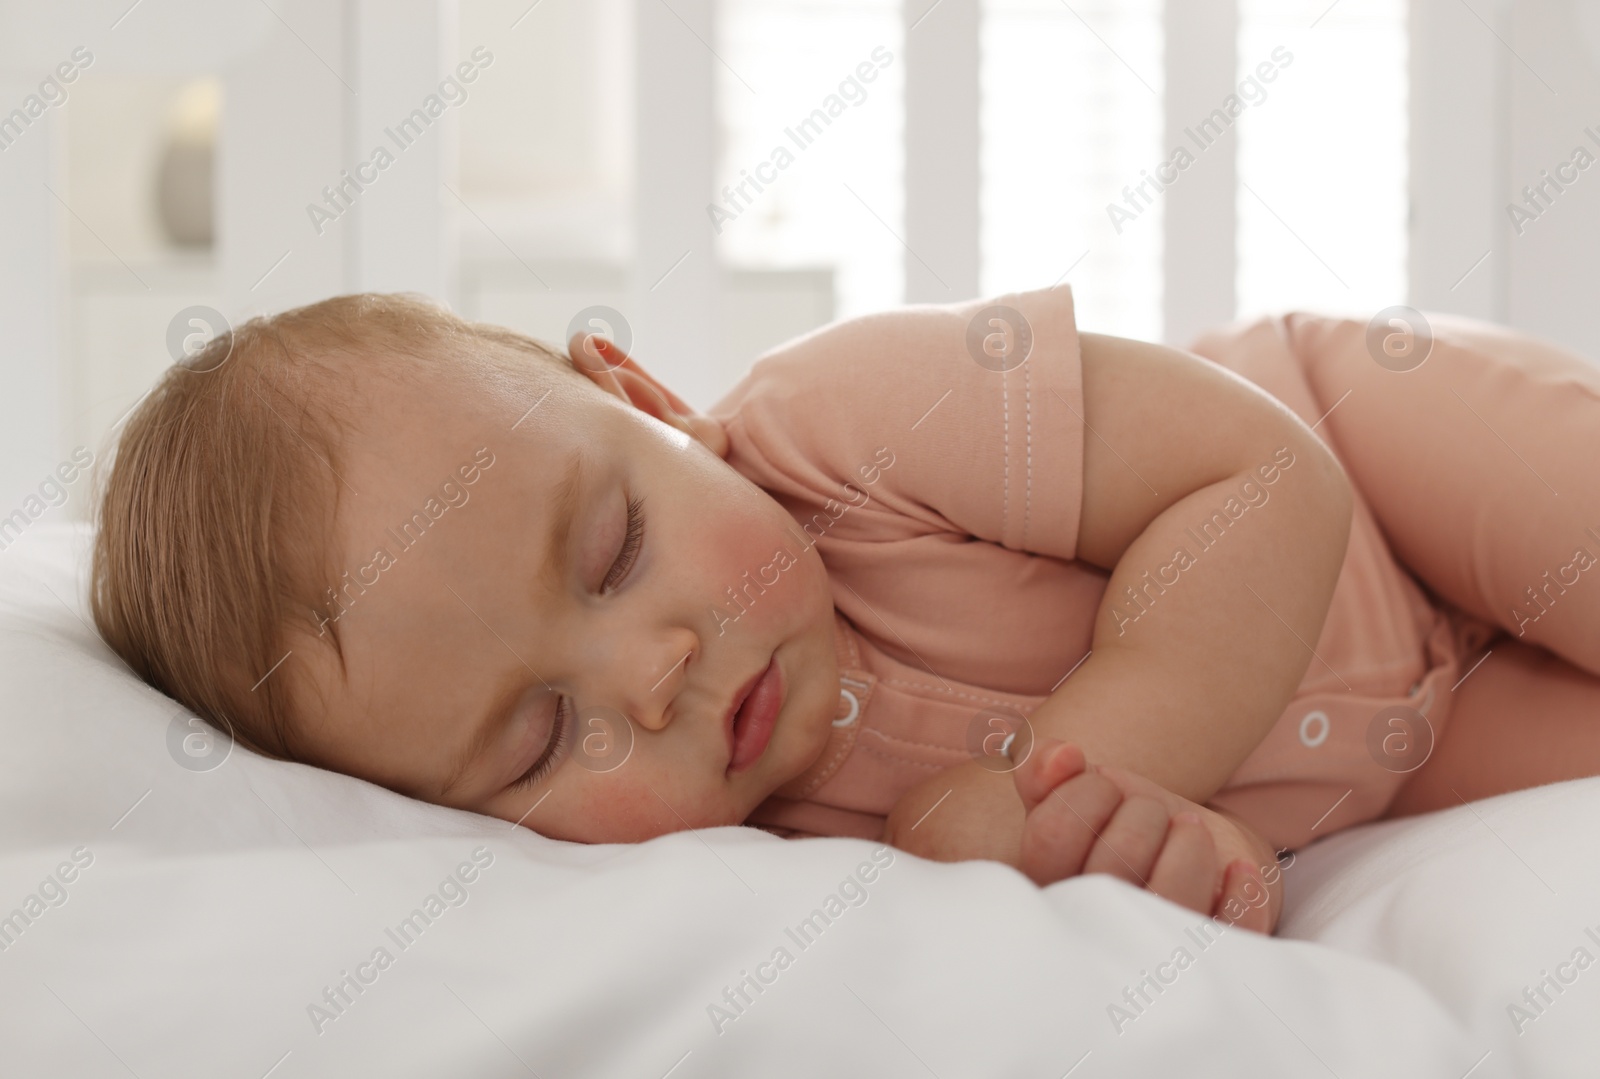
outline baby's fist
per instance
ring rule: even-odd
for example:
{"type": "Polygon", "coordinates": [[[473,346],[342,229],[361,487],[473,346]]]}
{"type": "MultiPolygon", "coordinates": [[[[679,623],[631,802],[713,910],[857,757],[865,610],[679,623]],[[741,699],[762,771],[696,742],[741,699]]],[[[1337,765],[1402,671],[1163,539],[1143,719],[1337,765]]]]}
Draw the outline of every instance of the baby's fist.
{"type": "MultiPolygon", "coordinates": [[[[1139,887],[1148,887],[1168,839],[1170,811],[1160,800],[1130,792],[1097,769],[1089,766],[1079,745],[1042,739],[1014,773],[1015,786],[1027,814],[1020,845],[1019,868],[1040,886],[1077,875],[1104,871],[1139,887]]],[[[1173,829],[1184,829],[1185,849],[1207,839],[1197,822],[1173,822],[1173,829]]],[[[1195,904],[1209,905],[1212,895],[1193,896],[1195,904]]]]}
{"type": "Polygon", "coordinates": [[[1240,822],[1189,801],[1142,776],[1119,769],[1089,767],[1079,746],[1050,739],[1038,742],[1013,777],[1027,815],[1021,839],[1018,867],[1040,886],[1072,876],[1097,872],[1106,872],[1204,915],[1225,907],[1243,912],[1237,921],[1244,927],[1271,934],[1281,905],[1281,891],[1261,887],[1251,866],[1269,847],[1240,822]]]}

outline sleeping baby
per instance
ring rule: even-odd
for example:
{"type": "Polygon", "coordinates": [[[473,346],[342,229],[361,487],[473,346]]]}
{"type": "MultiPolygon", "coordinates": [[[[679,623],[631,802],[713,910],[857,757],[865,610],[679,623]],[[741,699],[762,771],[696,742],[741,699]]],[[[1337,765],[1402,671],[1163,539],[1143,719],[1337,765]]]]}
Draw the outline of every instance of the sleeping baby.
{"type": "Polygon", "coordinates": [[[126,422],[105,487],[94,556],[93,612],[101,634],[141,677],[257,752],[358,776],[415,798],[498,816],[562,841],[632,843],[680,830],[747,823],[785,837],[862,836],[935,860],[997,859],[1040,883],[1105,872],[1201,913],[1271,933],[1283,902],[1279,856],[1342,827],[1600,770],[1600,725],[1571,719],[1600,709],[1600,585],[1561,576],[1545,591],[1537,570],[1573,564],[1573,545],[1600,547],[1600,483],[1592,469],[1600,374],[1570,353],[1473,322],[1398,343],[1358,322],[1296,314],[1219,329],[1189,352],[1077,330],[1071,288],[1062,286],[966,302],[908,307],[833,323],[767,352],[708,414],[692,409],[612,339],[580,333],[562,351],[404,295],[347,295],[244,324],[169,370],[126,422]],[[1558,509],[1497,438],[1564,496],[1558,509]],[[1510,718],[1537,693],[1550,707],[1510,718]]]}

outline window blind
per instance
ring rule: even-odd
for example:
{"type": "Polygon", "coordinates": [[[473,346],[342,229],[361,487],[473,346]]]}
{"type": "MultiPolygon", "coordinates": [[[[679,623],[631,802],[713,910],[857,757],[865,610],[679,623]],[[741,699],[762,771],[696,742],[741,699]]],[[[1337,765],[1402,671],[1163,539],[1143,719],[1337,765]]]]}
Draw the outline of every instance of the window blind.
{"type": "Polygon", "coordinates": [[[903,298],[904,172],[903,23],[898,0],[722,0],[717,18],[716,67],[720,145],[713,215],[718,255],[724,265],[751,268],[833,267],[836,315],[841,318],[900,304],[903,298]]]}

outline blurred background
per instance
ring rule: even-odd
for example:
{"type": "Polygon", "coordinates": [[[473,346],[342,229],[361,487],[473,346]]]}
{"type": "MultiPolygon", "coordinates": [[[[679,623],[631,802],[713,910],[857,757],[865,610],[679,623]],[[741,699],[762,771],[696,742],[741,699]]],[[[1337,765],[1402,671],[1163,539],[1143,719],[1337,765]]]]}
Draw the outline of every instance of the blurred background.
{"type": "MultiPolygon", "coordinates": [[[[95,0],[53,5],[0,2],[0,517],[19,504],[80,445],[102,455],[117,423],[177,353],[231,322],[352,290],[418,290],[459,310],[561,344],[574,322],[628,337],[641,360],[697,407],[713,404],[763,350],[824,323],[875,309],[1071,283],[1082,329],[1183,345],[1206,326],[1293,307],[1361,315],[1398,303],[1501,321],[1600,356],[1596,242],[1600,222],[1600,110],[1600,0],[497,0],[95,0]]],[[[81,485],[57,514],[84,517],[90,500],[81,485]]]]}

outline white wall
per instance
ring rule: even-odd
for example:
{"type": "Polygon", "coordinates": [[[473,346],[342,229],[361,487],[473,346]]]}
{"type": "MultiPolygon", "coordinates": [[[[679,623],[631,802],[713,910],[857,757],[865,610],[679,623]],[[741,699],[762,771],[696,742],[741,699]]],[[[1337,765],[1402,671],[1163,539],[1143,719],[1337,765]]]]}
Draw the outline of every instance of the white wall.
{"type": "MultiPolygon", "coordinates": [[[[66,455],[61,416],[64,385],[59,360],[64,325],[58,299],[62,293],[64,212],[44,185],[58,179],[63,131],[59,116],[46,112],[0,154],[0,221],[0,330],[4,335],[0,364],[0,517],[9,513],[66,455]]],[[[31,74],[0,73],[0,108],[8,112],[37,86],[31,74]]]]}
{"type": "Polygon", "coordinates": [[[1505,159],[1510,116],[1505,77],[1510,54],[1497,37],[1509,32],[1509,4],[1489,2],[1471,10],[1457,0],[1412,0],[1410,29],[1412,81],[1410,101],[1410,303],[1418,307],[1501,321],[1507,318],[1509,250],[1502,239],[1507,170],[1505,159]]]}
{"type": "MultiPolygon", "coordinates": [[[[1537,182],[1563,162],[1570,162],[1580,144],[1600,163],[1600,2],[1576,0],[1571,3],[1518,3],[1506,41],[1519,57],[1501,57],[1510,89],[1511,135],[1506,177],[1506,201],[1522,202],[1521,188],[1537,182]],[[1585,126],[1596,133],[1593,138],[1583,133],[1585,126]]],[[[1555,196],[1548,209],[1518,236],[1503,208],[1499,218],[1499,240],[1509,251],[1509,286],[1504,308],[1510,322],[1573,347],[1600,360],[1600,320],[1595,309],[1600,290],[1600,164],[1583,171],[1569,170],[1578,181],[1555,196]]]]}
{"type": "MultiPolygon", "coordinates": [[[[557,342],[577,308],[604,302],[627,312],[647,361],[697,405],[708,405],[761,349],[833,316],[828,270],[718,272],[702,209],[719,138],[715,109],[714,0],[573,2],[504,0],[355,0],[226,6],[188,0],[41,5],[0,0],[0,111],[9,111],[80,43],[96,56],[70,96],[0,156],[0,326],[0,516],[79,444],[96,444],[169,360],[162,343],[167,320],[190,303],[211,303],[233,319],[356,288],[415,288],[448,298],[467,314],[505,322],[557,342]],[[173,251],[153,224],[150,173],[167,106],[187,80],[210,73],[225,85],[218,182],[218,243],[212,254],[173,251]],[[305,210],[455,63],[481,43],[497,56],[471,94],[322,236],[310,226],[305,210]]],[[[1502,321],[1600,356],[1600,320],[1594,319],[1595,237],[1600,235],[1600,170],[1588,170],[1517,236],[1505,211],[1521,190],[1586,142],[1586,125],[1600,133],[1600,8],[1590,0],[1412,0],[1410,303],[1502,321]]],[[[952,167],[975,154],[976,52],[969,38],[978,0],[912,1],[906,11],[906,239],[945,278],[943,286],[906,256],[911,300],[976,294],[979,222],[971,170],[952,167]]],[[[1230,279],[1217,269],[1220,194],[1196,181],[1168,196],[1165,314],[1175,332],[1226,314],[1230,279]]],[[[1216,95],[1228,65],[1198,63],[1192,30],[1171,28],[1166,96],[1216,95]]],[[[1223,19],[1233,0],[1218,0],[1204,10],[1223,19]]]]}
{"type": "Polygon", "coordinates": [[[1600,320],[1594,315],[1596,290],[1600,287],[1600,166],[1572,172],[1576,179],[1517,234],[1507,206],[1525,203],[1520,189],[1539,182],[1582,145],[1600,164],[1600,144],[1583,134],[1586,126],[1600,134],[1600,5],[1590,0],[1488,0],[1468,8],[1457,0],[1413,0],[1412,304],[1506,323],[1600,360],[1600,320]]]}

